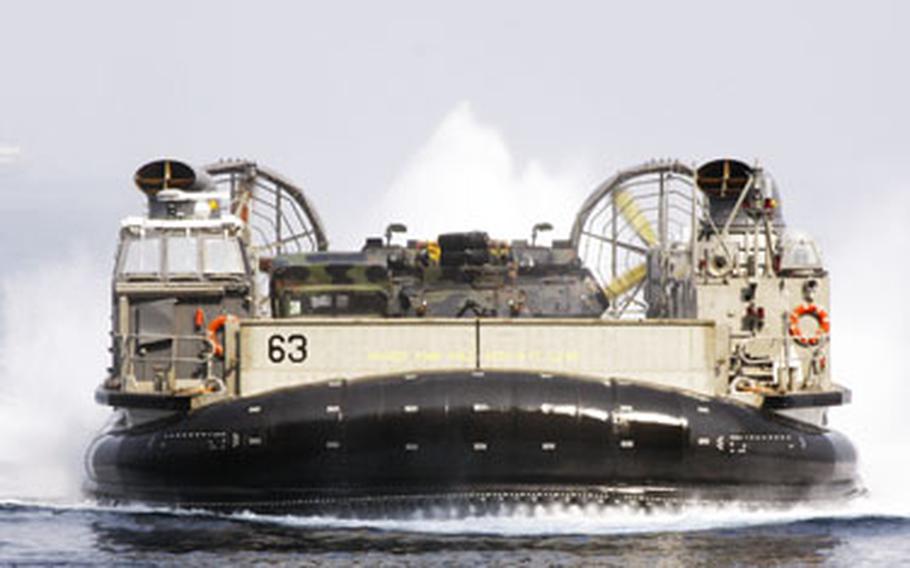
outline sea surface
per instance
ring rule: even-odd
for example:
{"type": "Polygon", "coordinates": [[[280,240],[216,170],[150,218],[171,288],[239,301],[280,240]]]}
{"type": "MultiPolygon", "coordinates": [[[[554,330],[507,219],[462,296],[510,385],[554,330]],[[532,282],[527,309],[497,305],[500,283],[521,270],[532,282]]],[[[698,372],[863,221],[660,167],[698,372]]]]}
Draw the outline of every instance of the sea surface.
{"type": "Polygon", "coordinates": [[[841,509],[801,509],[779,512],[747,511],[733,506],[717,509],[702,508],[661,513],[619,509],[527,510],[504,516],[450,518],[438,511],[402,520],[366,520],[292,516],[262,516],[244,512],[230,515],[138,507],[103,507],[89,502],[62,504],[4,500],[0,504],[0,565],[129,565],[133,566],[358,565],[418,565],[423,566],[510,565],[549,566],[591,565],[618,566],[910,566],[910,516],[878,514],[866,503],[855,503],[841,509]]]}

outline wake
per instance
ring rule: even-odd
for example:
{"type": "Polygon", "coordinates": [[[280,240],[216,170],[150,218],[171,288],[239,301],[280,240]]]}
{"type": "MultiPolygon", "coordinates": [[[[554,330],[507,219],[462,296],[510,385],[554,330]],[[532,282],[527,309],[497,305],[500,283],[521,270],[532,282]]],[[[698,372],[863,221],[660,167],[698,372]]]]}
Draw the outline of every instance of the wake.
{"type": "Polygon", "coordinates": [[[25,499],[0,499],[0,516],[23,516],[51,514],[96,517],[110,515],[134,518],[159,518],[165,521],[192,524],[194,520],[216,520],[303,530],[368,530],[384,532],[436,535],[475,535],[513,537],[536,536],[597,536],[681,532],[723,531],[786,525],[844,525],[887,523],[910,523],[910,513],[888,512],[872,499],[859,498],[839,507],[800,506],[785,510],[762,510],[734,503],[715,506],[693,506],[671,511],[645,510],[635,508],[583,506],[528,506],[509,508],[508,513],[487,512],[477,516],[460,516],[461,511],[437,508],[415,512],[411,517],[391,519],[366,519],[328,516],[274,515],[240,512],[226,514],[203,510],[137,505],[114,506],[102,505],[90,500],[59,502],[25,499]]]}

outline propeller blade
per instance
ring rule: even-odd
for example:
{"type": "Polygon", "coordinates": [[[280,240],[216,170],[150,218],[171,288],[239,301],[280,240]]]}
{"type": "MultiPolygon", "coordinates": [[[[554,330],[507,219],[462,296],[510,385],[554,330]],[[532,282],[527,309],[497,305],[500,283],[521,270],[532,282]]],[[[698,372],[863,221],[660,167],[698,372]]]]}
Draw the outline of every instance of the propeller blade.
{"type": "Polygon", "coordinates": [[[605,287],[605,291],[608,297],[611,301],[632,289],[642,281],[647,276],[647,267],[646,263],[641,263],[621,274],[614,279],[605,287]]]}
{"type": "Polygon", "coordinates": [[[640,238],[649,246],[653,246],[658,242],[658,238],[651,224],[639,207],[633,196],[623,189],[618,188],[612,192],[613,205],[626,220],[640,238]]]}

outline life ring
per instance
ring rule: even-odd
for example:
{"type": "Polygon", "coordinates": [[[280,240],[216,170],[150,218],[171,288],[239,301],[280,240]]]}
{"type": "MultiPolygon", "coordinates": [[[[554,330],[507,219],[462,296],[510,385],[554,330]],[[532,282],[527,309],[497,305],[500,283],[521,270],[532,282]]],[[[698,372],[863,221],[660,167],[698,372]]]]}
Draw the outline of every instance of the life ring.
{"type": "Polygon", "coordinates": [[[796,342],[804,346],[817,345],[826,334],[830,333],[830,320],[827,312],[812,302],[811,304],[802,304],[796,307],[791,313],[789,317],[789,335],[793,337],[796,342]],[[818,324],[815,334],[809,338],[803,334],[799,324],[800,320],[804,316],[811,316],[815,318],[818,324]]]}
{"type": "Polygon", "coordinates": [[[217,334],[226,324],[230,320],[234,322],[239,321],[236,316],[229,314],[221,314],[210,322],[207,328],[207,338],[212,346],[212,350],[215,357],[222,358],[224,354],[224,348],[218,339],[217,334]]]}

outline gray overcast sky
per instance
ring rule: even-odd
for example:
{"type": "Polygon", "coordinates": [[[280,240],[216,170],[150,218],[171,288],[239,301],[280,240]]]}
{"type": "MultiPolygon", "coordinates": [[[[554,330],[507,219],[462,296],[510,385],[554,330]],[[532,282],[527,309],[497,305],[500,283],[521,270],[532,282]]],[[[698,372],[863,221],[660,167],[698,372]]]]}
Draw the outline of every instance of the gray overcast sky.
{"type": "MultiPolygon", "coordinates": [[[[432,152],[445,154],[452,145],[474,147],[485,131],[494,138],[490,152],[505,152],[516,196],[537,169],[573,209],[593,184],[619,167],[654,157],[672,156],[694,161],[726,154],[763,161],[782,185],[788,214],[829,244],[830,226],[840,226],[853,201],[899,190],[908,146],[910,84],[907,67],[910,4],[897,2],[686,2],[548,2],[359,2],[43,2],[0,0],[0,147],[19,148],[17,164],[0,164],[1,262],[8,267],[76,240],[109,254],[120,215],[143,208],[140,195],[130,187],[131,174],[142,161],[165,154],[202,163],[222,157],[252,157],[305,184],[336,242],[348,245],[381,228],[384,196],[404,178],[436,133],[446,139],[432,152]],[[446,119],[460,123],[439,134],[446,119]],[[820,199],[827,214],[816,215],[820,199]]],[[[390,194],[414,202],[397,204],[404,220],[446,202],[428,186],[420,199],[407,190],[390,194]]],[[[454,170],[490,168],[469,152],[456,159],[437,158],[434,175],[445,178],[446,163],[454,170]]]]}

